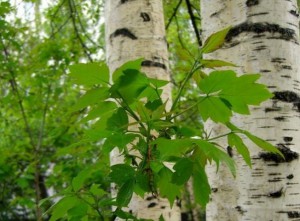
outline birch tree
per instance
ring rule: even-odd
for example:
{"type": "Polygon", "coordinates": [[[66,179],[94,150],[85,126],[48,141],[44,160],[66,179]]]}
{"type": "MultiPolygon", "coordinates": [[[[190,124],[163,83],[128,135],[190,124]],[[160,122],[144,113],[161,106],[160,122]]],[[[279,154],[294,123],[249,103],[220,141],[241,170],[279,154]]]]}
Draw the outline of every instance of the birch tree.
{"type": "MultiPolygon", "coordinates": [[[[169,80],[169,72],[167,44],[165,36],[165,29],[163,13],[162,1],[158,0],[150,1],[145,0],[133,1],[125,1],[127,0],[115,1],[106,1],[105,9],[106,31],[106,59],[111,72],[127,61],[139,58],[143,58],[142,66],[142,70],[150,77],[158,79],[169,80]]],[[[171,209],[169,202],[165,199],[158,198],[151,196],[147,196],[145,200],[135,195],[129,206],[129,211],[138,217],[146,218],[150,218],[157,221],[161,215],[167,220],[175,221],[180,219],[180,212],[178,206],[174,205],[171,209]]],[[[111,164],[116,164],[122,161],[116,151],[111,156],[111,164]]],[[[171,88],[165,88],[163,96],[166,101],[171,99],[171,88]]]]}
{"type": "MultiPolygon", "coordinates": [[[[205,38],[215,31],[225,27],[233,26],[226,38],[226,43],[222,49],[211,54],[215,58],[229,61],[238,65],[237,72],[242,73],[262,73],[260,81],[268,86],[275,96],[260,107],[252,109],[252,115],[248,117],[235,117],[234,123],[260,136],[278,147],[286,158],[282,159],[276,155],[263,152],[247,143],[251,153],[252,169],[250,169],[240,157],[236,155],[234,146],[227,147],[229,153],[238,163],[237,179],[233,179],[224,167],[216,175],[214,171],[210,171],[212,191],[211,201],[207,209],[207,221],[226,220],[230,221],[251,220],[293,220],[300,217],[299,202],[300,179],[299,172],[300,168],[299,159],[300,100],[299,33],[299,14],[296,0],[287,1],[271,0],[260,1],[256,0],[227,0],[223,1],[215,0],[201,0],[203,34],[205,38]]],[[[221,127],[212,127],[212,134],[222,133],[225,129],[221,127]]],[[[223,146],[227,146],[224,141],[223,146]]]]}

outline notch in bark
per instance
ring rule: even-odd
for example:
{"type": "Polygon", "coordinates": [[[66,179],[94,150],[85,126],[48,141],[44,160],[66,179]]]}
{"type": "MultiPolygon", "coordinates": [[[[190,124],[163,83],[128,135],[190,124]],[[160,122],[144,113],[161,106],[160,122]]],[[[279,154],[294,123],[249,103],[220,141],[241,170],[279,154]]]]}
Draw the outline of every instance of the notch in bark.
{"type": "Polygon", "coordinates": [[[156,206],[158,204],[154,202],[151,203],[147,205],[149,206],[146,207],[151,208],[152,208],[156,206]]]}
{"type": "Polygon", "coordinates": [[[289,179],[289,180],[294,178],[294,175],[292,174],[289,175],[285,178],[289,179]]]}
{"type": "Polygon", "coordinates": [[[151,20],[149,14],[144,12],[141,12],[140,15],[141,18],[142,16],[143,22],[149,22],[151,20]]]}
{"type": "Polygon", "coordinates": [[[282,196],[283,191],[283,187],[279,190],[274,192],[270,192],[268,195],[269,197],[274,198],[278,198],[282,196]]]}
{"type": "Polygon", "coordinates": [[[120,28],[122,29],[118,29],[110,35],[110,40],[113,40],[111,39],[119,36],[126,37],[127,37],[133,40],[139,39],[127,28],[120,28]]]}
{"type": "Polygon", "coordinates": [[[288,11],[291,12],[289,13],[298,18],[299,17],[299,13],[296,12],[298,11],[292,10],[288,11]]]}

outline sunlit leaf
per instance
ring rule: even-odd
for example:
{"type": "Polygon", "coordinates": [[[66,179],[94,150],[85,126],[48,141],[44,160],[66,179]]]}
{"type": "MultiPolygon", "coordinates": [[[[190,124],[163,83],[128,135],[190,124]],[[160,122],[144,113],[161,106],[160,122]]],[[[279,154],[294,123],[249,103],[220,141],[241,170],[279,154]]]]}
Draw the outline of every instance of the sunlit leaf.
{"type": "Polygon", "coordinates": [[[203,54],[204,53],[210,53],[220,48],[223,44],[225,40],[227,34],[231,28],[232,27],[228,27],[228,28],[222,30],[218,32],[214,33],[210,36],[208,38],[205,42],[201,50],[203,54]]]}

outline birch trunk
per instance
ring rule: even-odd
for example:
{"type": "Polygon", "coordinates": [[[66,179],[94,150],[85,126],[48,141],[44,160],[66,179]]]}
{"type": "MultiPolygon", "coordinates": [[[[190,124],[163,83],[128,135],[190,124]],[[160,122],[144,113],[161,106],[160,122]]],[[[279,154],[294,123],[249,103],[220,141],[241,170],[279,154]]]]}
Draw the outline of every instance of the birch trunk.
{"type": "MultiPolygon", "coordinates": [[[[217,174],[209,170],[213,192],[207,210],[207,221],[255,221],[275,221],[300,220],[300,163],[298,157],[300,150],[300,105],[299,16],[296,0],[201,0],[201,6],[203,19],[202,23],[204,38],[212,33],[231,25],[232,29],[228,35],[226,43],[223,48],[211,55],[215,59],[228,60],[240,66],[236,69],[240,73],[262,73],[261,82],[267,85],[270,90],[274,93],[274,97],[258,108],[252,109],[252,115],[247,117],[236,117],[233,122],[241,127],[246,129],[270,142],[280,148],[285,156],[285,161],[277,156],[269,153],[264,153],[252,144],[248,144],[251,153],[253,168],[249,169],[240,157],[234,154],[238,168],[237,178],[234,180],[225,167],[217,174]]],[[[213,127],[213,133],[222,133],[223,128],[213,127]]]]}
{"type": "MultiPolygon", "coordinates": [[[[105,5],[106,33],[106,58],[111,71],[112,72],[118,67],[127,61],[139,58],[144,58],[142,65],[142,71],[151,77],[160,79],[169,80],[168,50],[165,35],[165,28],[163,15],[162,0],[107,0],[105,5]]],[[[168,201],[164,199],[158,199],[151,196],[146,197],[146,199],[142,199],[138,196],[134,196],[129,206],[128,210],[138,217],[151,219],[155,220],[159,220],[161,213],[165,220],[174,221],[180,220],[180,209],[175,205],[171,209],[168,201]]],[[[122,160],[116,151],[111,156],[111,164],[121,163],[122,160]]],[[[171,96],[171,88],[166,88],[163,96],[165,100],[170,100],[171,96]]]]}

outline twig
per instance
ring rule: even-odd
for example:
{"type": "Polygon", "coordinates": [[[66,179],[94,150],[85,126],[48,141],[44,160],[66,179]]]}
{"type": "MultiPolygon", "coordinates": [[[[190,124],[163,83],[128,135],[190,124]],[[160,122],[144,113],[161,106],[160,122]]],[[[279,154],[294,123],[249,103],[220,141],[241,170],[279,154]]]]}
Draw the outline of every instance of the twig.
{"type": "Polygon", "coordinates": [[[76,17],[75,19],[76,12],[74,10],[74,2],[72,0],[68,0],[69,10],[70,8],[70,13],[72,21],[73,26],[76,36],[80,43],[83,49],[83,50],[87,57],[90,62],[93,62],[93,59],[92,59],[90,54],[88,50],[89,50],[83,41],[79,33],[79,31],[76,24],[76,17]]]}
{"type": "Polygon", "coordinates": [[[198,43],[201,48],[202,44],[199,29],[198,31],[196,20],[197,19],[194,14],[193,11],[193,7],[190,1],[191,0],[185,0],[186,2],[187,7],[188,11],[192,24],[197,40],[198,43]]]}
{"type": "Polygon", "coordinates": [[[169,27],[174,17],[175,17],[178,10],[182,2],[182,0],[179,0],[179,1],[175,8],[174,9],[172,14],[168,21],[168,22],[165,28],[167,30],[169,27]]]}

